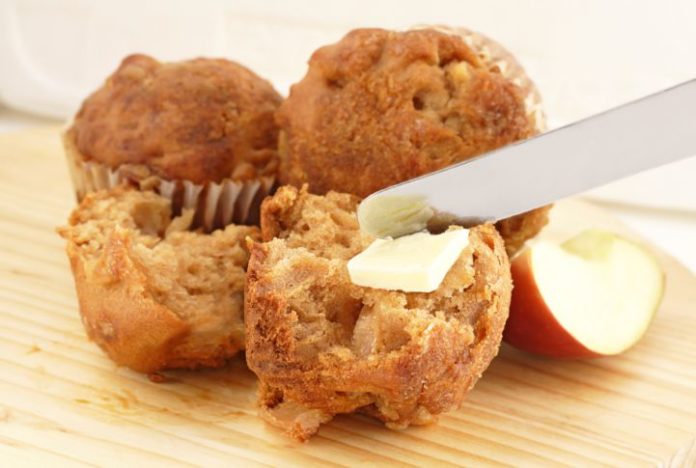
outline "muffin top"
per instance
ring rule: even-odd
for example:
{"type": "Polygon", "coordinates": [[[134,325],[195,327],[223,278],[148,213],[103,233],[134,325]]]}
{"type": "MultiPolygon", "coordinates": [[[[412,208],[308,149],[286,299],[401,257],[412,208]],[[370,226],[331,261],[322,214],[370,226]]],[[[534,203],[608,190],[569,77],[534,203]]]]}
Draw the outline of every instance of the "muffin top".
{"type": "Polygon", "coordinates": [[[282,182],[298,186],[306,182],[313,193],[325,193],[330,190],[346,192],[363,197],[382,188],[438,169],[532,135],[536,132],[534,122],[528,117],[522,90],[497,69],[489,67],[479,55],[458,36],[429,29],[396,32],[377,29],[359,29],[351,32],[336,44],[320,48],[311,57],[307,74],[301,81],[293,86],[289,97],[278,110],[278,121],[281,127],[280,150],[281,163],[280,176],[282,182]]]}
{"type": "Polygon", "coordinates": [[[126,57],[104,84],[84,101],[69,131],[82,158],[99,162],[113,168],[126,164],[143,165],[156,175],[168,179],[184,179],[201,184],[226,178],[244,180],[275,174],[277,167],[277,144],[278,130],[273,116],[282,99],[269,83],[241,65],[224,59],[196,59],[180,62],[162,63],[149,56],[137,54],[126,57]]]}

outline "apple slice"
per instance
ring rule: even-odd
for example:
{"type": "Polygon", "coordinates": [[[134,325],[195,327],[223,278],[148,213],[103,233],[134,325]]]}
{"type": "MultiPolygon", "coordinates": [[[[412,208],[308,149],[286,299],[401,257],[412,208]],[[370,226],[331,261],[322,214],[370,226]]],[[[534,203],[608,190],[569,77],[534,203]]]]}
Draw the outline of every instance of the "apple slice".
{"type": "Polygon", "coordinates": [[[656,259],[640,245],[612,233],[593,229],[584,232],[560,245],[543,242],[536,243],[512,260],[513,291],[510,314],[504,333],[504,340],[519,349],[551,357],[568,358],[595,357],[618,354],[631,347],[644,335],[661,301],[664,289],[664,274],[656,259]]]}

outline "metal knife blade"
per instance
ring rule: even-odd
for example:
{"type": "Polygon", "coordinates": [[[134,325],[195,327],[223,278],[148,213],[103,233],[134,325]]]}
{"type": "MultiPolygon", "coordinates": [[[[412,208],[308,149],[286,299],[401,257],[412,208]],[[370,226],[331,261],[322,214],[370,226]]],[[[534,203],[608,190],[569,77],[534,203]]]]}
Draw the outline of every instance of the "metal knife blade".
{"type": "Polygon", "coordinates": [[[484,221],[494,221],[509,217],[633,174],[696,154],[696,78],[687,82],[521,142],[506,146],[475,158],[376,192],[363,200],[358,209],[358,216],[362,230],[379,237],[404,235],[425,228],[433,213],[439,213],[442,218],[461,224],[474,224],[484,221]]]}

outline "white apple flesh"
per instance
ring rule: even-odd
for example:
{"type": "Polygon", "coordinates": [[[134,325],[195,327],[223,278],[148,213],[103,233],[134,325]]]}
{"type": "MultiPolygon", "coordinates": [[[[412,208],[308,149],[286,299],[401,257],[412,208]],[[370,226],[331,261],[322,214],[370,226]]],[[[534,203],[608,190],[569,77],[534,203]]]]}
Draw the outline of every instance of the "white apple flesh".
{"type": "Polygon", "coordinates": [[[610,232],[589,229],[561,245],[542,242],[533,245],[512,261],[512,273],[514,285],[510,314],[504,335],[506,341],[519,349],[552,357],[569,358],[594,357],[618,354],[633,346],[645,333],[660,303],[664,289],[664,275],[658,261],[640,245],[610,232]]]}

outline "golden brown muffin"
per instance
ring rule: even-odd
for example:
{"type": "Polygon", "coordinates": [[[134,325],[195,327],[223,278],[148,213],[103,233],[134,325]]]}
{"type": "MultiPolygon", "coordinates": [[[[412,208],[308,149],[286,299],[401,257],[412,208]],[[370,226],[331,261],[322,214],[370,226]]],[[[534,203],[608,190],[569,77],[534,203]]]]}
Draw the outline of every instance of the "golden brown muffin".
{"type": "Polygon", "coordinates": [[[125,59],[104,85],[85,100],[75,118],[70,131],[74,137],[77,148],[84,157],[114,167],[124,164],[143,164],[165,179],[185,179],[200,184],[227,178],[243,179],[273,174],[276,168],[277,129],[272,116],[282,99],[271,85],[243,66],[228,60],[202,58],[179,62],[161,63],[147,55],[131,55],[125,59]]]}
{"type": "Polygon", "coordinates": [[[188,231],[191,218],[190,210],[178,218],[172,219],[170,201],[152,192],[142,192],[121,188],[88,194],[70,217],[68,225],[58,230],[68,242],[67,249],[75,281],[83,323],[89,336],[117,363],[137,371],[149,373],[171,368],[190,368],[218,366],[244,348],[243,294],[248,253],[245,247],[245,238],[260,238],[257,227],[232,225],[209,234],[188,231]]]}
{"type": "Polygon", "coordinates": [[[507,256],[501,238],[492,225],[483,225],[470,230],[469,243],[436,291],[429,293],[408,293],[361,287],[350,283],[346,265],[350,258],[364,249],[373,239],[360,232],[355,212],[359,198],[330,191],[324,196],[311,195],[291,187],[282,187],[274,196],[265,200],[262,206],[262,235],[265,242],[252,244],[245,295],[246,354],[248,365],[260,378],[259,399],[261,416],[299,440],[306,440],[337,413],[361,412],[383,420],[391,429],[432,422],[437,414],[457,408],[497,353],[508,311],[512,287],[507,256]]]}
{"type": "MultiPolygon", "coordinates": [[[[238,186],[253,191],[247,198],[260,191],[263,197],[269,192],[278,167],[277,146],[278,128],[274,120],[274,114],[282,99],[269,83],[241,65],[228,60],[199,58],[180,62],[162,63],[146,55],[132,55],[127,57],[103,85],[85,100],[64,137],[79,200],[89,191],[111,187],[125,180],[145,188],[154,188],[177,203],[182,203],[181,198],[197,196],[201,205],[219,203],[219,189],[213,185],[226,181],[236,183],[226,196],[237,197],[238,186]],[[161,181],[177,183],[172,186],[162,185],[161,181]],[[204,200],[213,191],[213,200],[204,200]],[[95,167],[106,172],[95,174],[95,167]]],[[[243,222],[241,214],[229,221],[243,222]]],[[[211,222],[211,226],[227,224],[211,222]]]]}
{"type": "MultiPolygon", "coordinates": [[[[311,192],[322,194],[330,190],[351,193],[362,197],[388,186],[453,164],[538,133],[544,127],[537,90],[514,58],[495,42],[464,30],[449,33],[428,29],[395,32],[378,29],[359,29],[351,32],[336,44],[320,48],[312,55],[306,76],[292,87],[290,95],[277,112],[277,120],[282,129],[279,144],[281,166],[279,175],[281,182],[298,186],[308,182],[311,192]]],[[[522,222],[518,220],[502,228],[511,253],[519,247],[521,239],[532,237],[546,222],[546,208],[533,213],[535,220],[522,222]]]]}

